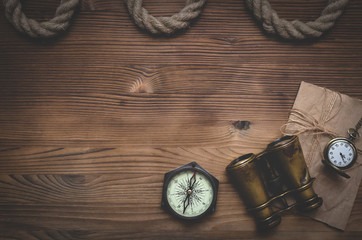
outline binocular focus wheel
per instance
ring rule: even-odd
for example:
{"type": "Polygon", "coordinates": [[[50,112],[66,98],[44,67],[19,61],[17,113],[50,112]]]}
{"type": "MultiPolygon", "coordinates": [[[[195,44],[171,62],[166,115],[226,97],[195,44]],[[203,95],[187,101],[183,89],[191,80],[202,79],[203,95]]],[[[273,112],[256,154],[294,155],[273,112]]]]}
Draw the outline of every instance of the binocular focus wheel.
{"type": "Polygon", "coordinates": [[[315,196],[317,197],[308,200],[302,203],[297,205],[298,210],[306,212],[309,211],[313,210],[320,207],[322,205],[323,201],[321,197],[315,196]]]}
{"type": "Polygon", "coordinates": [[[281,221],[281,216],[279,215],[274,215],[261,222],[258,222],[257,225],[260,230],[266,230],[271,229],[279,225],[281,221]]]}

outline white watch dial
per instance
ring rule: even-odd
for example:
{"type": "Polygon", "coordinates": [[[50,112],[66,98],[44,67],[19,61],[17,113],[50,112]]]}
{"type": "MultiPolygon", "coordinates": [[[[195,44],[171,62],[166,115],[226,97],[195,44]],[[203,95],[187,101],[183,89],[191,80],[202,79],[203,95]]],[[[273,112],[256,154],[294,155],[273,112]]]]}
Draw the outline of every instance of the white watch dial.
{"type": "Polygon", "coordinates": [[[355,156],[353,155],[355,154],[353,148],[348,142],[342,141],[337,141],[330,145],[330,146],[328,150],[328,157],[330,162],[334,165],[338,167],[345,167],[349,165],[353,160],[355,156]]]}

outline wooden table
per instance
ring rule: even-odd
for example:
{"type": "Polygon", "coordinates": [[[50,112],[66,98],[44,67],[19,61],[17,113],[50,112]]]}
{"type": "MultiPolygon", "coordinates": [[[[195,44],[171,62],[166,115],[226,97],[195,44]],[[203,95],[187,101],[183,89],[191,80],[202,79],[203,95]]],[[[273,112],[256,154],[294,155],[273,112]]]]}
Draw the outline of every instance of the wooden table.
{"type": "MultiPolygon", "coordinates": [[[[292,213],[283,215],[281,224],[271,233],[258,233],[252,218],[247,214],[243,203],[226,176],[225,167],[232,160],[242,154],[261,151],[268,143],[281,135],[279,128],[287,119],[302,80],[362,99],[362,2],[352,0],[334,28],[321,40],[298,43],[280,40],[261,31],[241,0],[209,1],[201,16],[190,29],[173,37],[153,37],[138,29],[130,19],[123,3],[115,0],[89,1],[83,1],[68,32],[54,41],[35,41],[17,33],[5,18],[3,6],[0,10],[0,239],[239,239],[243,238],[296,239],[362,239],[362,187],[358,194],[345,232],[338,231],[311,219],[292,213]],[[164,173],[195,160],[221,181],[216,212],[198,223],[185,224],[169,215],[160,206],[164,173]],[[245,130],[237,126],[236,121],[250,121],[250,129],[245,130]]],[[[317,18],[326,1],[279,0],[271,2],[280,15],[288,19],[310,20],[317,18]]],[[[51,18],[60,1],[24,1],[24,11],[31,17],[41,20],[51,18]]],[[[156,16],[173,14],[183,7],[183,1],[145,1],[145,7],[156,16]]]]}

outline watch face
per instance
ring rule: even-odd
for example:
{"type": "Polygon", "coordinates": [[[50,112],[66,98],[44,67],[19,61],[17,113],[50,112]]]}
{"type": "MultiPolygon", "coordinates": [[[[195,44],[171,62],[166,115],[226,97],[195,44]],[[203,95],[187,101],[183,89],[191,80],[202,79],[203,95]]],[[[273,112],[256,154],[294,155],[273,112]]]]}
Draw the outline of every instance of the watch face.
{"type": "Polygon", "coordinates": [[[186,219],[194,219],[199,218],[213,209],[216,201],[216,189],[212,179],[207,173],[197,168],[193,168],[188,168],[180,169],[173,173],[167,182],[166,185],[164,196],[166,203],[171,211],[177,216],[186,219]]]}
{"type": "Polygon", "coordinates": [[[348,168],[353,165],[353,164],[357,157],[357,154],[356,149],[353,143],[347,139],[341,138],[336,138],[338,139],[333,139],[327,146],[325,153],[327,159],[330,163],[339,168],[343,169],[348,168]]]}

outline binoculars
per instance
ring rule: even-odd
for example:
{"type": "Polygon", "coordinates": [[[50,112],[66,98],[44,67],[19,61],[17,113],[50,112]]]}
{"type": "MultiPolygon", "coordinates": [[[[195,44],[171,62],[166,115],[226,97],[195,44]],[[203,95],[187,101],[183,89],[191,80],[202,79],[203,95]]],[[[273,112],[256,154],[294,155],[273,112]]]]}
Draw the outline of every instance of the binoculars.
{"type": "Polygon", "coordinates": [[[274,141],[267,146],[266,150],[256,155],[251,153],[241,156],[230,163],[226,168],[227,173],[231,181],[239,192],[246,206],[249,213],[254,216],[258,228],[263,229],[269,229],[278,225],[281,220],[281,213],[295,207],[301,211],[309,211],[317,208],[322,205],[322,200],[313,190],[312,185],[314,178],[310,177],[304,158],[301,146],[297,136],[285,136],[274,141]],[[291,198],[293,203],[288,204],[291,198]]]}

